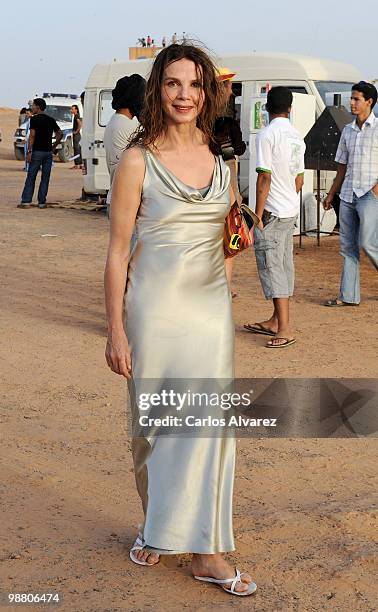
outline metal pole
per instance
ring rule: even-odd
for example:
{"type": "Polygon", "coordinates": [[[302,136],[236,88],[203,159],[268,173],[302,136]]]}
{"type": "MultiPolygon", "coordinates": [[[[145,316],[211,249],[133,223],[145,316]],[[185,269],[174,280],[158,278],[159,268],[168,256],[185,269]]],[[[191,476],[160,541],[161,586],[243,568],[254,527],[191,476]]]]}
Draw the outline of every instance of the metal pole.
{"type": "Polygon", "coordinates": [[[320,192],[320,169],[317,169],[317,246],[320,246],[320,205],[321,201],[320,192]]]}
{"type": "Polygon", "coordinates": [[[300,225],[299,230],[300,228],[299,241],[299,246],[301,249],[302,245],[302,241],[303,221],[303,207],[302,188],[300,191],[300,225]]]}

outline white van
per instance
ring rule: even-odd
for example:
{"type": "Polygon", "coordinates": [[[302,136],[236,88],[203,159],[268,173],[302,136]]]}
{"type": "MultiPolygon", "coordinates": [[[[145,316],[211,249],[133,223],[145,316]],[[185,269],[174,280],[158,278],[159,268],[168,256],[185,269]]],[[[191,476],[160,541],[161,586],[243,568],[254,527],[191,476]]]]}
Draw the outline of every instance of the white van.
{"type": "MultiPolygon", "coordinates": [[[[314,95],[316,102],[316,117],[322,112],[325,106],[333,104],[333,93],[341,93],[343,104],[349,104],[351,86],[362,78],[360,74],[352,65],[332,60],[291,54],[273,53],[254,53],[247,55],[231,55],[217,58],[217,65],[227,67],[236,73],[233,82],[237,117],[240,122],[244,141],[248,143],[249,136],[251,105],[251,96],[264,92],[268,83],[273,86],[283,85],[295,92],[314,95]]],[[[109,187],[109,177],[105,159],[103,140],[105,127],[113,112],[111,105],[112,97],[111,92],[119,78],[135,73],[147,77],[153,60],[134,60],[125,62],[116,61],[109,64],[97,64],[91,71],[85,89],[85,98],[82,142],[82,154],[86,170],[84,177],[84,191],[88,194],[106,194],[109,187]]],[[[248,196],[249,146],[240,160],[240,187],[243,195],[248,196]]],[[[327,178],[327,173],[323,173],[323,183],[327,178]]],[[[328,179],[334,174],[328,173],[328,179]]]]}

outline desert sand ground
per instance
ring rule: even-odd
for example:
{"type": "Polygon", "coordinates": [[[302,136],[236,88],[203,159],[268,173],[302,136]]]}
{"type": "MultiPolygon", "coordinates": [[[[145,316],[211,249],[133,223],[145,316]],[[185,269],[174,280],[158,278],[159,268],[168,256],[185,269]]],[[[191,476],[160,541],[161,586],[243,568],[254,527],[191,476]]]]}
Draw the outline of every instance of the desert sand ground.
{"type": "MultiPolygon", "coordinates": [[[[259,587],[256,595],[246,599],[231,597],[217,588],[192,581],[188,556],[166,557],[156,567],[144,569],[131,563],[127,555],[142,514],[135,487],[125,412],[126,382],[109,371],[104,360],[105,330],[102,279],[107,245],[108,223],[104,214],[60,209],[17,209],[25,174],[12,155],[12,135],[17,123],[17,112],[4,108],[0,113],[3,141],[0,146],[2,292],[1,297],[1,360],[2,502],[0,570],[2,592],[58,592],[63,596],[62,611],[161,611],[235,609],[260,611],[376,611],[377,597],[374,539],[377,535],[376,486],[376,442],[372,439],[242,439],[238,445],[234,503],[236,551],[228,556],[232,563],[251,572],[259,587]]],[[[243,332],[243,323],[261,320],[268,313],[268,305],[262,297],[252,252],[244,253],[236,263],[235,280],[236,370],[239,377],[375,377],[377,368],[376,300],[377,290],[375,272],[364,257],[362,261],[362,305],[356,309],[324,309],[319,301],[336,295],[341,264],[337,237],[324,238],[319,249],[312,238],[305,238],[303,249],[295,248],[297,287],[292,306],[293,326],[298,342],[290,348],[276,351],[264,349],[266,338],[243,332]]],[[[56,201],[80,196],[81,175],[58,162],[53,169],[49,199],[56,201]]]]}

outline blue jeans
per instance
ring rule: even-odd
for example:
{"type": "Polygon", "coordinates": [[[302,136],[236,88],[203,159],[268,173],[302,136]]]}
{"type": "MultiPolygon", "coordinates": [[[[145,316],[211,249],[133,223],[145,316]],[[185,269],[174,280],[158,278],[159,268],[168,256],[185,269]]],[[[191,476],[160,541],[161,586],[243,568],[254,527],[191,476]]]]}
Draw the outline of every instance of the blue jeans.
{"type": "Polygon", "coordinates": [[[30,164],[29,163],[28,171],[21,199],[22,203],[30,203],[32,202],[37,174],[40,167],[42,166],[42,173],[41,180],[38,192],[38,203],[41,204],[46,202],[52,164],[52,152],[44,151],[33,151],[30,164]]]}
{"type": "Polygon", "coordinates": [[[340,253],[344,259],[341,279],[339,299],[347,303],[360,304],[360,275],[359,271],[360,247],[364,250],[376,269],[378,269],[378,198],[372,190],[359,198],[354,194],[352,203],[341,200],[340,205],[340,253]]]}
{"type": "Polygon", "coordinates": [[[27,171],[28,171],[29,163],[27,161],[27,155],[28,145],[28,141],[25,141],[24,148],[24,159],[25,157],[24,166],[24,170],[27,171]]]}

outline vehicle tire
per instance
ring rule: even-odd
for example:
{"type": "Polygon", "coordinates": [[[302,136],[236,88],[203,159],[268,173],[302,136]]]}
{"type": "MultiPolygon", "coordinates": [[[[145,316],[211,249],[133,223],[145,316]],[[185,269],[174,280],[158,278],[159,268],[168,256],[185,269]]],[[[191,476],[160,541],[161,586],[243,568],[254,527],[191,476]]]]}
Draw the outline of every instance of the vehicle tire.
{"type": "Polygon", "coordinates": [[[24,149],[19,147],[14,146],[14,152],[16,160],[20,161],[24,161],[25,158],[24,153],[24,149]]]}
{"type": "Polygon", "coordinates": [[[69,158],[73,156],[73,148],[72,143],[70,139],[68,139],[62,143],[62,148],[58,150],[58,156],[61,162],[65,163],[69,161],[69,158]]]}

